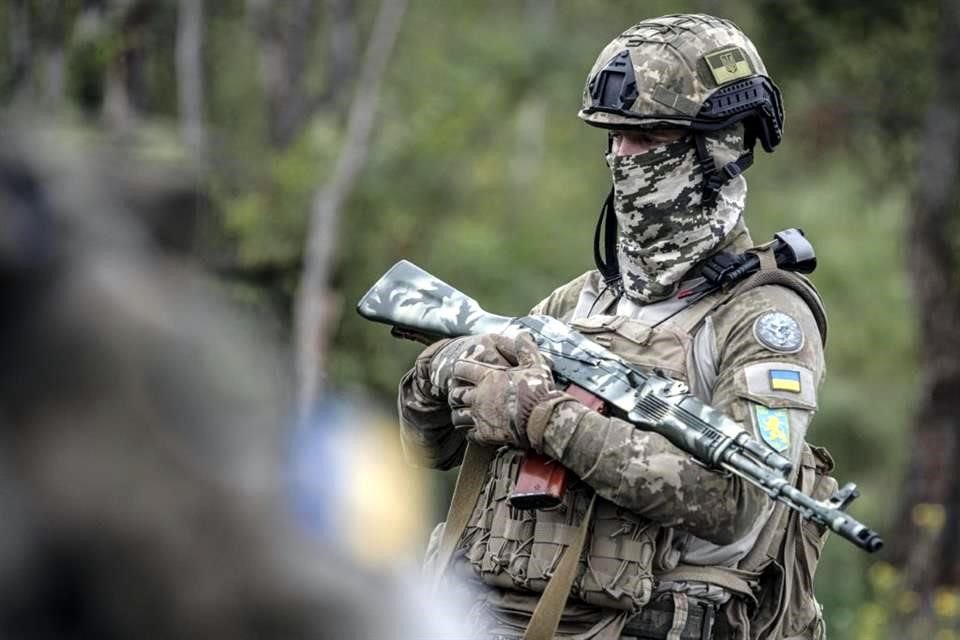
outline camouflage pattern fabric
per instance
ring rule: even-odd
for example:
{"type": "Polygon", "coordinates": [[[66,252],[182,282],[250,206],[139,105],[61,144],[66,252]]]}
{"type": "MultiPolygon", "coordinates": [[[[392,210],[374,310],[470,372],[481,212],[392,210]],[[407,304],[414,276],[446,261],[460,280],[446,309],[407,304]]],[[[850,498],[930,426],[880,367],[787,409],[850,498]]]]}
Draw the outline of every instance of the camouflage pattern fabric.
{"type": "MultiPolygon", "coordinates": [[[[784,412],[789,421],[789,449],[783,453],[797,462],[808,424],[816,407],[816,390],[824,370],[822,347],[813,316],[799,295],[781,286],[762,286],[728,301],[717,294],[655,328],[619,314],[619,308],[600,307],[596,317],[570,317],[574,309],[593,306],[581,297],[595,295],[601,290],[599,273],[591,272],[556,290],[533,311],[564,319],[639,366],[664,369],[703,392],[703,397],[762,437],[756,407],[784,412]],[[773,351],[752,332],[757,319],[773,308],[795,319],[806,337],[801,351],[789,354],[773,351]],[[773,388],[769,374],[774,369],[800,372],[802,391],[773,388]]],[[[758,534],[772,513],[772,506],[763,494],[735,477],[715,473],[691,462],[688,456],[660,436],[586,409],[574,400],[560,396],[538,405],[530,419],[527,432],[542,431],[534,445],[572,469],[604,499],[600,504],[612,504],[631,513],[675,528],[673,543],[657,548],[657,554],[676,554],[680,562],[708,566],[736,567],[757,542],[758,534]]],[[[438,407],[433,424],[424,419],[414,426],[411,398],[400,395],[405,424],[404,439],[421,436],[436,460],[453,465],[450,416],[438,407]]],[[[719,603],[727,600],[730,593],[706,583],[661,583],[660,588],[719,603]]],[[[654,309],[671,301],[642,306],[630,304],[623,309],[654,309]]],[[[513,598],[526,598],[535,603],[537,595],[511,591],[513,598]]],[[[490,480],[499,487],[504,481],[495,477],[490,480]]],[[[730,637],[745,637],[746,628],[730,637]]],[[[794,629],[809,622],[797,620],[794,629]]]]}
{"type": "Polygon", "coordinates": [[[514,339],[516,360],[510,368],[463,359],[455,364],[449,397],[453,426],[469,429],[468,437],[479,443],[493,446],[508,445],[523,449],[530,447],[526,432],[526,423],[532,409],[549,396],[559,394],[555,390],[550,368],[529,333],[522,332],[514,339]]]}
{"type": "MultiPolygon", "coordinates": [[[[741,544],[726,548],[746,535],[770,512],[771,505],[761,492],[733,477],[727,477],[703,468],[663,438],[615,418],[603,417],[570,398],[567,402],[553,401],[544,429],[543,451],[581,475],[605,498],[660,523],[683,529],[697,537],[687,544],[688,553],[695,549],[700,558],[733,562],[746,551],[741,544]]],[[[796,462],[816,400],[816,389],[823,372],[822,352],[813,316],[798,295],[780,286],[767,286],[750,291],[712,313],[709,327],[699,330],[716,354],[715,371],[709,401],[716,407],[754,430],[755,438],[762,439],[761,426],[757,421],[756,405],[786,412],[790,424],[788,456],[796,462]],[[756,319],[772,307],[797,318],[808,340],[803,349],[795,354],[774,353],[755,338],[751,329],[756,319]],[[770,370],[793,369],[809,373],[801,392],[772,390],[766,374],[770,370]]],[[[621,316],[610,316],[612,350],[630,350],[621,356],[640,361],[646,366],[659,366],[680,372],[689,380],[698,373],[696,359],[675,348],[678,327],[669,321],[650,334],[648,327],[624,321],[621,316]],[[641,346],[625,338],[647,333],[647,345],[641,346]]],[[[539,417],[535,409],[531,422],[539,417]]]]}
{"type": "Polygon", "coordinates": [[[451,419],[450,408],[445,400],[438,400],[422,392],[417,382],[416,369],[411,369],[404,375],[399,384],[398,395],[398,410],[401,439],[405,458],[411,464],[422,467],[444,470],[453,468],[459,465],[463,458],[466,443],[464,431],[453,429],[451,419]]]}
{"type": "MultiPolygon", "coordinates": [[[[715,252],[733,231],[742,214],[746,197],[746,181],[742,175],[724,184],[715,203],[709,206],[702,204],[703,173],[697,161],[695,149],[688,136],[659,146],[639,154],[620,156],[611,154],[606,157],[613,175],[614,207],[618,223],[618,253],[625,294],[636,302],[647,303],[669,297],[682,277],[696,264],[715,252]]],[[[721,166],[737,158],[743,149],[743,125],[737,125],[706,136],[708,151],[721,166]]]]}
{"type": "Polygon", "coordinates": [[[462,360],[468,360],[492,365],[509,366],[516,363],[513,340],[497,334],[486,334],[477,336],[466,336],[451,340],[442,340],[423,351],[416,361],[417,383],[421,392],[440,402],[445,401],[449,390],[449,384],[456,363],[462,360]]]}
{"type": "Polygon", "coordinates": [[[583,96],[583,106],[578,116],[589,124],[607,128],[630,126],[688,126],[712,92],[730,79],[737,79],[738,72],[749,71],[750,75],[767,75],[766,69],[754,45],[733,22],[707,15],[694,14],[690,15],[670,15],[649,19],[627,29],[604,48],[589,73],[583,96]],[[638,96],[629,108],[630,116],[592,110],[591,83],[608,62],[625,51],[629,53],[633,66],[638,96]],[[705,57],[715,53],[718,62],[732,63],[735,71],[727,76],[715,74],[705,57]],[[744,60],[723,57],[724,52],[734,48],[738,49],[744,60]]]}
{"type": "Polygon", "coordinates": [[[430,468],[448,468],[460,463],[464,450],[464,432],[450,430],[450,410],[447,400],[449,381],[452,376],[454,364],[463,359],[492,365],[509,366],[516,362],[513,340],[497,334],[483,334],[439,341],[426,348],[417,358],[414,367],[401,379],[398,412],[400,416],[402,439],[405,455],[411,462],[430,468]]]}

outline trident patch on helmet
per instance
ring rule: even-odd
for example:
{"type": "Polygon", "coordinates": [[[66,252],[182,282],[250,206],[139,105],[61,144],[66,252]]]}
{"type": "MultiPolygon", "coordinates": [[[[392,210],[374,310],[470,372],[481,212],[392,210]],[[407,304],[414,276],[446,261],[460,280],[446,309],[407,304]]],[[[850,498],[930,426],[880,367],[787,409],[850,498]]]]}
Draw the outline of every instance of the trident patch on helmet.
{"type": "Polygon", "coordinates": [[[703,56],[717,84],[721,85],[737,79],[753,75],[753,71],[743,50],[738,47],[727,47],[703,56]]]}

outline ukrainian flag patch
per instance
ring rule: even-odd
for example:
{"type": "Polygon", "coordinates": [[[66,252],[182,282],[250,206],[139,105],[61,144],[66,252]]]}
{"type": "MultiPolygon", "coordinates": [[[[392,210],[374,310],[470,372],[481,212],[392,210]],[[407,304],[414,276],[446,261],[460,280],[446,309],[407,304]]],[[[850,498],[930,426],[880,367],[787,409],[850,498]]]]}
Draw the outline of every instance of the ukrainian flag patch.
{"type": "Polygon", "coordinates": [[[744,51],[740,48],[733,46],[714,51],[704,57],[716,83],[720,85],[734,80],[752,75],[753,71],[744,51]]]}
{"type": "Polygon", "coordinates": [[[769,371],[770,389],[777,391],[787,391],[797,393],[801,393],[801,383],[800,372],[789,370],[772,369],[769,371]]]}
{"type": "Polygon", "coordinates": [[[755,413],[758,429],[763,440],[777,452],[782,452],[788,449],[790,444],[790,431],[788,414],[786,409],[771,409],[761,405],[754,405],[755,413]]]}

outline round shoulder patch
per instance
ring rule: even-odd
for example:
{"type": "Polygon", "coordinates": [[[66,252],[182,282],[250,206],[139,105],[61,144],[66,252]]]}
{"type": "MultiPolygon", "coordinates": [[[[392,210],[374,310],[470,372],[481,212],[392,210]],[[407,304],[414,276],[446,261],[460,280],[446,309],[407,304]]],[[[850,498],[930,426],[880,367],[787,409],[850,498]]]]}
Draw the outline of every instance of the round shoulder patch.
{"type": "Polygon", "coordinates": [[[801,350],[804,344],[805,337],[799,323],[792,317],[785,313],[777,311],[768,311],[759,316],[753,325],[753,332],[756,339],[764,346],[771,350],[782,353],[795,353],[801,350]]]}

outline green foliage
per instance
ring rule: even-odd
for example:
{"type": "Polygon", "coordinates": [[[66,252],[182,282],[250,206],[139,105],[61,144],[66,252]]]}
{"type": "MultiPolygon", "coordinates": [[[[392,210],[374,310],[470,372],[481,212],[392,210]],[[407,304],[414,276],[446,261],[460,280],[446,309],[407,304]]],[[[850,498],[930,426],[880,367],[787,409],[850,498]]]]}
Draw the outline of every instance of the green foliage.
{"type": "Polygon", "coordinates": [[[241,263],[251,265],[296,263],[302,251],[311,197],[318,184],[329,171],[333,160],[331,151],[337,148],[339,133],[336,128],[318,120],[292,145],[286,149],[266,151],[257,161],[259,166],[255,183],[231,188],[224,185],[220,200],[224,229],[234,240],[238,258],[241,263]]]}
{"type": "Polygon", "coordinates": [[[91,37],[76,44],[71,50],[67,63],[68,95],[75,104],[83,111],[92,111],[99,107],[104,97],[104,76],[108,62],[115,53],[112,44],[112,39],[108,37],[91,37]]]}

